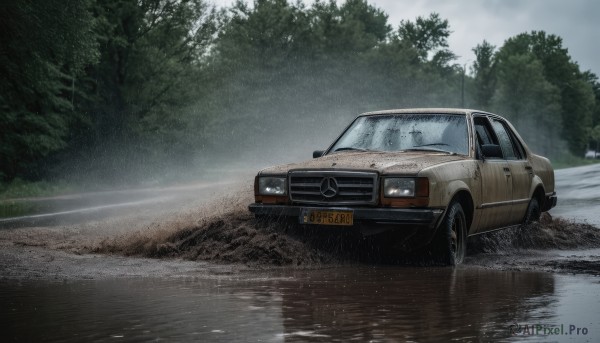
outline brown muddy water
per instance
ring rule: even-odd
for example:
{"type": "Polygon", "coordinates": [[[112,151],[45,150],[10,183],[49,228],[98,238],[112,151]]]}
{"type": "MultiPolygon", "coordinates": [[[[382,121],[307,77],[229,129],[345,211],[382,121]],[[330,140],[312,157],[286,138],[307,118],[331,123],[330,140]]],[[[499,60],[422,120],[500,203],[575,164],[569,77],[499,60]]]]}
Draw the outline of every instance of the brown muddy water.
{"type": "Polygon", "coordinates": [[[597,341],[600,328],[597,319],[600,315],[600,289],[596,278],[533,272],[500,271],[469,267],[449,268],[383,267],[348,266],[315,270],[263,272],[242,272],[234,276],[196,277],[192,275],[167,278],[113,278],[97,280],[77,280],[64,282],[0,281],[0,303],[4,341],[152,341],[274,342],[339,341],[401,342],[486,341],[597,341]],[[557,335],[543,335],[545,329],[547,333],[558,328],[557,335]]]}
{"type": "MultiPolygon", "coordinates": [[[[118,202],[83,200],[82,205],[4,219],[0,233],[0,320],[3,330],[2,341],[125,341],[300,342],[315,341],[428,342],[457,341],[600,342],[600,235],[598,217],[600,186],[600,167],[594,166],[557,171],[559,205],[545,223],[520,230],[508,230],[472,239],[467,263],[457,268],[427,266],[416,260],[395,261],[381,260],[372,245],[341,234],[337,239],[299,235],[282,230],[277,223],[257,223],[245,211],[247,196],[233,196],[209,203],[224,185],[195,185],[193,189],[144,192],[137,195],[118,195],[118,202]],[[352,254],[359,249],[370,253],[352,254]],[[577,224],[560,218],[584,222],[577,224]]],[[[247,189],[248,185],[233,185],[229,190],[247,189]]]]}

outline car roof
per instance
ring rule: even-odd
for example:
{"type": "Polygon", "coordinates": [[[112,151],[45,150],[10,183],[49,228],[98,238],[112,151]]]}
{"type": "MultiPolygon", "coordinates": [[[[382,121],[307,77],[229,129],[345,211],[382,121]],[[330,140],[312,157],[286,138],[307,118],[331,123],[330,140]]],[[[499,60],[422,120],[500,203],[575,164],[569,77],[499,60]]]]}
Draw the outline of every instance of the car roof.
{"type": "Polygon", "coordinates": [[[447,114],[465,115],[468,113],[476,112],[486,114],[491,114],[484,111],[475,110],[471,109],[447,108],[410,108],[406,109],[395,109],[375,111],[368,112],[360,114],[360,116],[380,115],[385,114],[447,114]]]}

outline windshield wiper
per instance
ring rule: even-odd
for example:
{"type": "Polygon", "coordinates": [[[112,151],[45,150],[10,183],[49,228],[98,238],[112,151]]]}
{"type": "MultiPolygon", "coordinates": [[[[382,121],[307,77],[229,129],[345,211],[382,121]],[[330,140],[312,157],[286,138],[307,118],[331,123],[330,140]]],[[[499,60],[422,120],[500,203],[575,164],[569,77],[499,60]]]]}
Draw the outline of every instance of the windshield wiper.
{"type": "Polygon", "coordinates": [[[343,151],[356,151],[367,152],[372,151],[376,151],[378,150],[373,150],[360,148],[350,147],[342,147],[334,150],[334,152],[343,151]]]}
{"type": "Polygon", "coordinates": [[[423,147],[426,145],[421,146],[414,146],[416,147],[400,150],[404,152],[407,151],[421,151],[440,152],[450,154],[456,154],[455,152],[451,152],[446,150],[434,148],[427,148],[423,147]]]}
{"type": "Polygon", "coordinates": [[[441,146],[449,146],[449,144],[443,143],[439,142],[441,143],[435,143],[425,144],[413,146],[413,148],[419,147],[432,146],[438,145],[441,146]]]}

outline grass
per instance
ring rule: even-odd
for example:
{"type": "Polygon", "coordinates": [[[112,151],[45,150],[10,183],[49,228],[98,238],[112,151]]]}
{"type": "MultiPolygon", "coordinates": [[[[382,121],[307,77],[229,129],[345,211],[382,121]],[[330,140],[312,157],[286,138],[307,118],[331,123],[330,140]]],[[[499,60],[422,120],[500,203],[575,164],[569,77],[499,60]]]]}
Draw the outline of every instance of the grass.
{"type": "Polygon", "coordinates": [[[4,200],[29,197],[33,197],[54,196],[76,192],[78,189],[72,185],[62,181],[26,181],[18,178],[8,183],[0,183],[0,201],[4,200]]]}
{"type": "Polygon", "coordinates": [[[600,159],[587,159],[570,155],[564,155],[559,158],[551,159],[552,165],[555,169],[561,169],[575,167],[595,164],[600,163],[600,159]]]}

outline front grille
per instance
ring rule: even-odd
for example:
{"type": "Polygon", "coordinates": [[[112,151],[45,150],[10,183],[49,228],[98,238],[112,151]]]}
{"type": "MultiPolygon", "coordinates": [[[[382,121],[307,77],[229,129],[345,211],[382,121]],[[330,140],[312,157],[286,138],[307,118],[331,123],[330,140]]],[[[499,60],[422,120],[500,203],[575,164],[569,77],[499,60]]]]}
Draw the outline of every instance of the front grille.
{"type": "Polygon", "coordinates": [[[378,193],[377,180],[377,173],[341,171],[293,171],[289,173],[289,193],[292,202],[301,203],[332,205],[351,205],[376,204],[378,193]],[[327,181],[331,186],[327,193],[327,181]]]}

